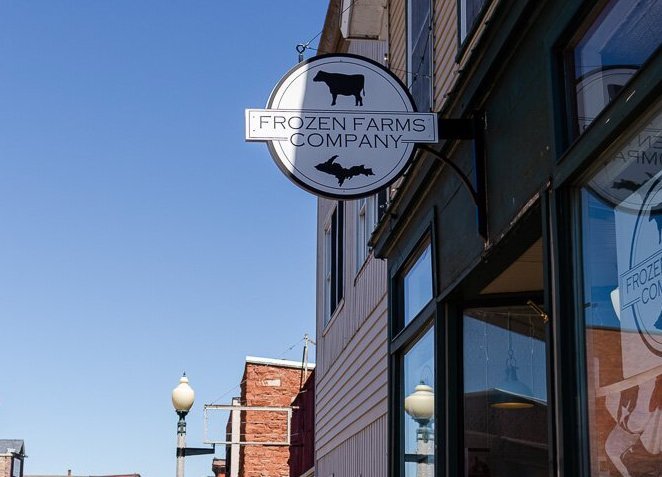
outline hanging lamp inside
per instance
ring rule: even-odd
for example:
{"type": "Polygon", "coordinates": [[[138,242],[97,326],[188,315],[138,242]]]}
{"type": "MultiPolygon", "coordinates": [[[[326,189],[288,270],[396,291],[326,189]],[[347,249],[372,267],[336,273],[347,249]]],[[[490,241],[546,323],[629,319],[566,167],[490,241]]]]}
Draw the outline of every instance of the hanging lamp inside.
{"type": "Polygon", "coordinates": [[[504,379],[494,388],[490,390],[489,395],[490,406],[499,409],[523,409],[533,407],[534,403],[532,398],[533,394],[530,388],[518,379],[517,370],[518,369],[512,345],[512,333],[510,327],[510,313],[508,316],[508,356],[506,360],[505,375],[504,379]]]}

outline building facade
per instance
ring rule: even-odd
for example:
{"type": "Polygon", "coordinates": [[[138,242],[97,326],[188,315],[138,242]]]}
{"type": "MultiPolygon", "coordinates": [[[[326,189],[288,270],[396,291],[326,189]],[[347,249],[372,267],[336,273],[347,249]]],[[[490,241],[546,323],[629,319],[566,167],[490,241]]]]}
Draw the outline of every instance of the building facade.
{"type": "Polygon", "coordinates": [[[659,273],[662,157],[660,83],[662,2],[629,0],[597,1],[443,1],[391,0],[389,6],[390,66],[410,87],[419,109],[437,111],[440,119],[468,119],[476,126],[461,139],[449,134],[433,151],[421,151],[403,181],[373,239],[378,256],[389,260],[390,470],[392,476],[434,475],[497,476],[648,476],[662,473],[662,327],[659,273]],[[406,398],[429,389],[434,393],[434,414],[422,418],[412,413],[406,398]],[[462,175],[471,181],[472,192],[462,183],[462,175]]]}
{"type": "MultiPolygon", "coordinates": [[[[388,66],[408,86],[419,110],[438,113],[442,141],[432,149],[421,148],[396,190],[371,239],[375,275],[362,277],[368,268],[352,262],[356,204],[320,200],[318,214],[318,349],[316,462],[320,476],[366,475],[499,477],[504,476],[645,476],[662,474],[662,102],[660,97],[662,73],[662,4],[659,0],[555,1],[513,0],[389,0],[365,3],[382,7],[385,13],[388,66]],[[389,441],[376,449],[374,439],[360,440],[374,422],[389,441]],[[360,456],[370,463],[373,455],[388,456],[384,471],[372,473],[360,456]],[[385,348],[388,358],[388,393],[383,389],[382,360],[376,356],[385,348]],[[384,330],[376,315],[387,314],[384,330]],[[346,467],[330,463],[345,458],[346,467]]],[[[382,28],[363,16],[354,33],[382,28]]],[[[348,25],[343,15],[359,2],[341,2],[339,25],[348,25]]]]}
{"type": "Polygon", "coordinates": [[[0,439],[0,477],[23,477],[23,467],[25,456],[25,450],[24,441],[19,439],[0,439]]]}

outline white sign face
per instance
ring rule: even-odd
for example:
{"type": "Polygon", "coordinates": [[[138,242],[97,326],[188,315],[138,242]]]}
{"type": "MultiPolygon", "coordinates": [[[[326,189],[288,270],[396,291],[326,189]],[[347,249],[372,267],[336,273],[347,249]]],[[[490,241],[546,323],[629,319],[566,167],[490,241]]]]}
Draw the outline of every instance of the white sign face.
{"type": "Polygon", "coordinates": [[[246,109],[246,141],[267,141],[272,157],[282,171],[299,186],[317,195],[331,198],[348,199],[370,195],[387,186],[399,177],[414,155],[416,143],[436,143],[438,139],[437,116],[433,113],[417,113],[411,95],[398,78],[378,63],[358,56],[346,54],[320,55],[297,65],[282,79],[271,94],[266,109],[246,109]]]}

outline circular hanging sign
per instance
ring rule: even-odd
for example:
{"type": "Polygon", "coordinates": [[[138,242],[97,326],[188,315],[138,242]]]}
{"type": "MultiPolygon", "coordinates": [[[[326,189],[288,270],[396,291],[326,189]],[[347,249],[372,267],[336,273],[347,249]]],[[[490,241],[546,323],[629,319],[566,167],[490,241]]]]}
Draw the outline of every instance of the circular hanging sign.
{"type": "Polygon", "coordinates": [[[353,199],[373,194],[396,180],[402,173],[414,155],[416,143],[437,143],[438,137],[436,113],[417,113],[412,97],[404,84],[388,70],[377,62],[352,54],[333,54],[314,57],[297,65],[284,76],[272,92],[266,109],[246,109],[246,140],[267,142],[272,157],[283,173],[300,187],[319,196],[340,199],[353,199]]]}

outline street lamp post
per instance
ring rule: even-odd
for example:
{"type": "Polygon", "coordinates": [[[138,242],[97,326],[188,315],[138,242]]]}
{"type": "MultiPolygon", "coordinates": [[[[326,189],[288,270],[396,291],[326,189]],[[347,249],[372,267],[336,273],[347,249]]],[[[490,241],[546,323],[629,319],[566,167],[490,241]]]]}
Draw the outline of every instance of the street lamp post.
{"type": "Polygon", "coordinates": [[[177,428],[177,449],[176,456],[177,460],[176,477],[184,477],[184,460],[186,455],[192,455],[213,454],[215,451],[215,445],[211,448],[186,448],[186,423],[185,418],[194,403],[195,393],[189,384],[189,381],[185,373],[180,379],[179,385],[172,391],[172,402],[176,412],[179,417],[177,428]]]}
{"type": "Polygon", "coordinates": [[[179,417],[177,428],[177,464],[176,477],[184,477],[184,463],[186,443],[185,444],[186,434],[186,424],[185,417],[191,408],[195,398],[195,393],[188,383],[190,383],[185,373],[180,379],[180,383],[172,392],[172,402],[176,412],[179,417]]]}
{"type": "Polygon", "coordinates": [[[417,463],[416,477],[432,477],[433,471],[432,459],[434,455],[433,437],[431,434],[431,429],[427,426],[434,415],[434,393],[432,387],[422,382],[416,386],[414,392],[406,397],[404,401],[405,412],[417,422],[418,426],[416,437],[416,455],[410,460],[417,463]]]}

